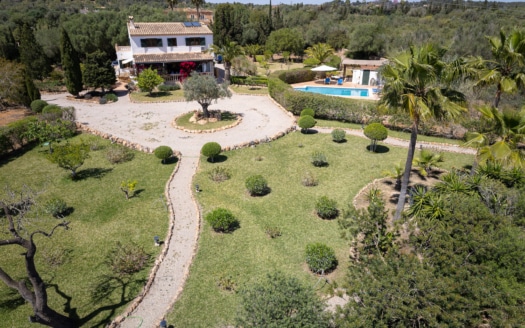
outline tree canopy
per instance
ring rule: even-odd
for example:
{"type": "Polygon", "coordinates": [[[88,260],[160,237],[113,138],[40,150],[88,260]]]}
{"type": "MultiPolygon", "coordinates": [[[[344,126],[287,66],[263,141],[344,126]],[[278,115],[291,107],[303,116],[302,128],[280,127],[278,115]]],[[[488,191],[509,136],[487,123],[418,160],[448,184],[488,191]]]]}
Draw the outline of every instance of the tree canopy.
{"type": "Polygon", "coordinates": [[[231,93],[228,89],[227,83],[219,84],[213,76],[205,75],[201,75],[196,72],[193,72],[190,78],[186,79],[183,85],[184,96],[187,101],[197,101],[201,106],[205,117],[209,117],[208,107],[212,102],[225,97],[231,97],[231,93]]]}

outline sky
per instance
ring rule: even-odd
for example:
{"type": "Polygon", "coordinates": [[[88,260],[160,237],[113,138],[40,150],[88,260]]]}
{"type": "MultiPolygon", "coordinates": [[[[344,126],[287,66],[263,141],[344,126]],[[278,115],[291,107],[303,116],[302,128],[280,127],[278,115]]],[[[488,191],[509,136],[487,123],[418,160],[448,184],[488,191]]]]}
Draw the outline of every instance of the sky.
{"type": "MultiPolygon", "coordinates": [[[[330,0],[272,0],[272,5],[285,4],[295,4],[299,3],[308,4],[320,4],[330,2],[330,0]]],[[[256,4],[268,4],[270,0],[212,0],[206,0],[207,3],[235,3],[233,2],[245,4],[251,3],[256,4]]],[[[525,0],[498,0],[498,2],[525,2],[525,0]]],[[[356,2],[356,0],[351,0],[351,2],[356,2]]],[[[409,0],[409,2],[413,2],[413,0],[409,0]]],[[[490,3],[494,0],[489,0],[490,3]]],[[[362,2],[365,0],[359,0],[362,2]]],[[[480,0],[478,1],[484,1],[480,0]]]]}

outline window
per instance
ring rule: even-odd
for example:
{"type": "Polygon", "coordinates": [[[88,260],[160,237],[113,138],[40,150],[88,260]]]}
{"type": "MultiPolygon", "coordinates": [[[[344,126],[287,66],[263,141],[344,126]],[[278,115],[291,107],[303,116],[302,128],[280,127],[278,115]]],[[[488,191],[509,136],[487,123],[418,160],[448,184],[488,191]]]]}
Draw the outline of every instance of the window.
{"type": "Polygon", "coordinates": [[[145,48],[150,47],[161,47],[163,46],[162,41],[162,39],[150,38],[152,39],[141,39],[141,47],[145,48]]]}
{"type": "Polygon", "coordinates": [[[177,45],[177,39],[175,38],[168,38],[167,41],[169,47],[176,47],[177,45]]]}
{"type": "Polygon", "coordinates": [[[205,38],[186,38],[186,46],[205,46],[205,38]]]}

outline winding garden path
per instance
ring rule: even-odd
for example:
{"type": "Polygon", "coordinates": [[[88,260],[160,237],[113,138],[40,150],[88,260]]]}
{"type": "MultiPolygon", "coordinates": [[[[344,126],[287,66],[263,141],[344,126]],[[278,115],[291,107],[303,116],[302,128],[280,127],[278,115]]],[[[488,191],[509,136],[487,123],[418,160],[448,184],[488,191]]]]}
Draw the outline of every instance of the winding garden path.
{"type": "MultiPolygon", "coordinates": [[[[74,106],[77,110],[77,121],[90,128],[112,137],[120,138],[139,145],[153,149],[161,145],[167,145],[181,153],[178,166],[167,185],[167,195],[170,208],[170,220],[171,233],[163,245],[165,254],[164,259],[156,264],[157,269],[150,287],[133,307],[126,317],[117,318],[112,326],[127,327],[156,327],[181,293],[196,250],[201,221],[198,206],[192,197],[192,179],[197,170],[202,144],[211,141],[218,142],[223,147],[232,147],[258,140],[267,140],[294,127],[294,119],[268,97],[236,95],[229,99],[220,100],[210,108],[230,111],[242,114],[242,122],[233,128],[212,133],[189,133],[173,128],[171,123],[174,118],[184,113],[200,108],[196,102],[156,103],[151,104],[132,103],[126,95],[119,97],[119,102],[103,105],[79,102],[68,99],[64,93],[57,95],[44,95],[43,100],[62,106],[74,106]]],[[[473,150],[454,146],[434,144],[424,144],[428,147],[450,151],[474,154],[473,150]]],[[[383,142],[392,145],[406,147],[409,142],[399,139],[389,138],[383,142]]],[[[350,135],[364,136],[360,130],[345,130],[350,135]]],[[[320,133],[329,133],[331,129],[316,128],[320,133]]]]}

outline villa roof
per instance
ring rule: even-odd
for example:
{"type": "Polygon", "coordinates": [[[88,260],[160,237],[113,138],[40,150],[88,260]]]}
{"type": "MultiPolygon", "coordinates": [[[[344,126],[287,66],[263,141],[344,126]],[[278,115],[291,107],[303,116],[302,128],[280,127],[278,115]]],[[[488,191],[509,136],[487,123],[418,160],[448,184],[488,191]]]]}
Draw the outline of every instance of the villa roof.
{"type": "Polygon", "coordinates": [[[209,53],[197,52],[190,52],[188,53],[174,53],[152,54],[136,54],[133,56],[135,64],[144,63],[164,63],[171,62],[194,61],[206,61],[213,60],[213,56],[209,53]]]}
{"type": "Polygon", "coordinates": [[[204,24],[200,24],[200,26],[196,26],[186,27],[183,23],[179,22],[146,23],[140,22],[133,22],[131,25],[129,21],[127,25],[129,32],[131,36],[153,36],[176,35],[211,35],[212,31],[204,24]]]}

